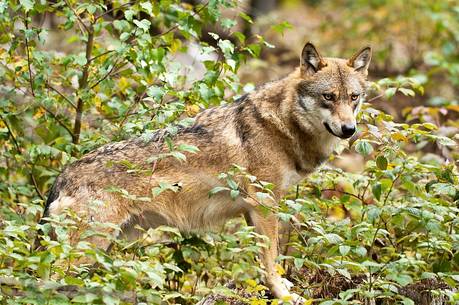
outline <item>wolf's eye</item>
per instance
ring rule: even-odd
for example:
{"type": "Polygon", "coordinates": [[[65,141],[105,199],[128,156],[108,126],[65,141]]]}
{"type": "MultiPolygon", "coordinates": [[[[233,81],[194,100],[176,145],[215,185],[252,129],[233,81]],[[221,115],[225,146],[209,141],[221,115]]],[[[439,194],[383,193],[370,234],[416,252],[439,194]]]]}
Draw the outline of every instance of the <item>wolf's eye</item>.
{"type": "Polygon", "coordinates": [[[356,101],[359,97],[359,95],[357,94],[352,94],[351,96],[351,100],[354,101],[356,101]]]}
{"type": "Polygon", "coordinates": [[[333,94],[330,94],[327,93],[323,94],[324,99],[328,101],[332,101],[333,99],[333,94]]]}

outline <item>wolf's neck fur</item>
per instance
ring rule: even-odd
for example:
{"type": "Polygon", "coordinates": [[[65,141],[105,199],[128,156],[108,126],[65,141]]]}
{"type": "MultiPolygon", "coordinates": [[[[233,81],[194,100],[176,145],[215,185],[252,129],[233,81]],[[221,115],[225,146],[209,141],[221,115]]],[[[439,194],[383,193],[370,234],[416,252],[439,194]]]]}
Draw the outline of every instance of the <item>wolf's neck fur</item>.
{"type": "Polygon", "coordinates": [[[296,112],[299,108],[299,98],[297,88],[301,80],[299,68],[286,77],[280,80],[268,83],[249,96],[251,102],[255,103],[260,110],[263,118],[274,132],[283,140],[279,141],[285,145],[279,149],[283,149],[293,160],[298,169],[310,172],[328,158],[333,151],[340,140],[336,137],[332,135],[322,126],[317,126],[306,117],[299,117],[296,112]]]}

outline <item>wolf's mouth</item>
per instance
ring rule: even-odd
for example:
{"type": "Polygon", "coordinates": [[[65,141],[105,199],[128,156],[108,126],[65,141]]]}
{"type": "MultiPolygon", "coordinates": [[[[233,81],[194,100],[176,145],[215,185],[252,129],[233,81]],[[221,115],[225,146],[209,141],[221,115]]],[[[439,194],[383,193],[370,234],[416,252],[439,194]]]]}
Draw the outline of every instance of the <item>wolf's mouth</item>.
{"type": "Polygon", "coordinates": [[[346,139],[349,138],[349,137],[342,135],[341,136],[334,133],[327,122],[325,122],[323,123],[327,131],[331,134],[342,139],[346,139]]]}

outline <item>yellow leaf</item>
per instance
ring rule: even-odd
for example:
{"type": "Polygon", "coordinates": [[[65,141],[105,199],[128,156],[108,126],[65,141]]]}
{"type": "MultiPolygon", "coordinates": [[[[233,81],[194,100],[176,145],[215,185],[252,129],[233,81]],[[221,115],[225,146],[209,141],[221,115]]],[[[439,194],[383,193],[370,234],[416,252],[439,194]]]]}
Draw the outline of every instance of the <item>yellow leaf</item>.
{"type": "Polygon", "coordinates": [[[130,85],[129,81],[125,77],[121,77],[118,82],[118,86],[121,92],[125,93],[125,91],[130,85]]]}
{"type": "Polygon", "coordinates": [[[450,105],[445,107],[448,109],[454,111],[459,112],[459,105],[450,105]]]}
{"type": "Polygon", "coordinates": [[[102,105],[102,100],[100,96],[96,95],[93,100],[94,100],[94,103],[97,109],[100,110],[100,108],[102,105]]]}
{"type": "Polygon", "coordinates": [[[193,289],[193,286],[190,281],[185,281],[182,287],[182,290],[183,292],[192,293],[193,289]]]}
{"type": "Polygon", "coordinates": [[[257,285],[257,282],[255,280],[251,279],[247,279],[246,282],[249,286],[254,287],[258,286],[257,285]]]}
{"type": "Polygon", "coordinates": [[[287,295],[287,296],[282,297],[282,301],[284,302],[288,302],[292,301],[292,296],[291,295],[287,295]]]}
{"type": "Polygon", "coordinates": [[[194,116],[200,111],[199,106],[195,105],[186,105],[185,107],[185,111],[187,115],[192,117],[193,116],[194,116]]]}
{"type": "Polygon", "coordinates": [[[33,116],[34,119],[37,119],[41,117],[45,114],[45,110],[44,109],[40,107],[37,111],[33,116]]]}
{"type": "Polygon", "coordinates": [[[182,44],[181,40],[177,39],[174,39],[171,44],[170,47],[172,53],[176,53],[182,46],[182,44]]]}
{"type": "Polygon", "coordinates": [[[396,132],[391,134],[391,138],[396,141],[402,141],[407,142],[408,140],[403,134],[399,132],[396,132]]]}
{"type": "Polygon", "coordinates": [[[284,269],[280,264],[276,264],[275,267],[276,272],[280,275],[281,275],[281,276],[285,274],[285,270],[284,269]]]}

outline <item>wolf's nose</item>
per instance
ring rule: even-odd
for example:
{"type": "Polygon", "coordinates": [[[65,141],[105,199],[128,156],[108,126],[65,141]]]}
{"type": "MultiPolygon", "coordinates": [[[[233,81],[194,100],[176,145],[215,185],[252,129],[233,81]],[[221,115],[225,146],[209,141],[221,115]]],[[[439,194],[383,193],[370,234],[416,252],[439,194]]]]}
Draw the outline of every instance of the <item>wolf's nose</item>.
{"type": "Polygon", "coordinates": [[[344,124],[341,126],[342,132],[344,137],[350,137],[355,133],[356,129],[354,124],[344,124]]]}

